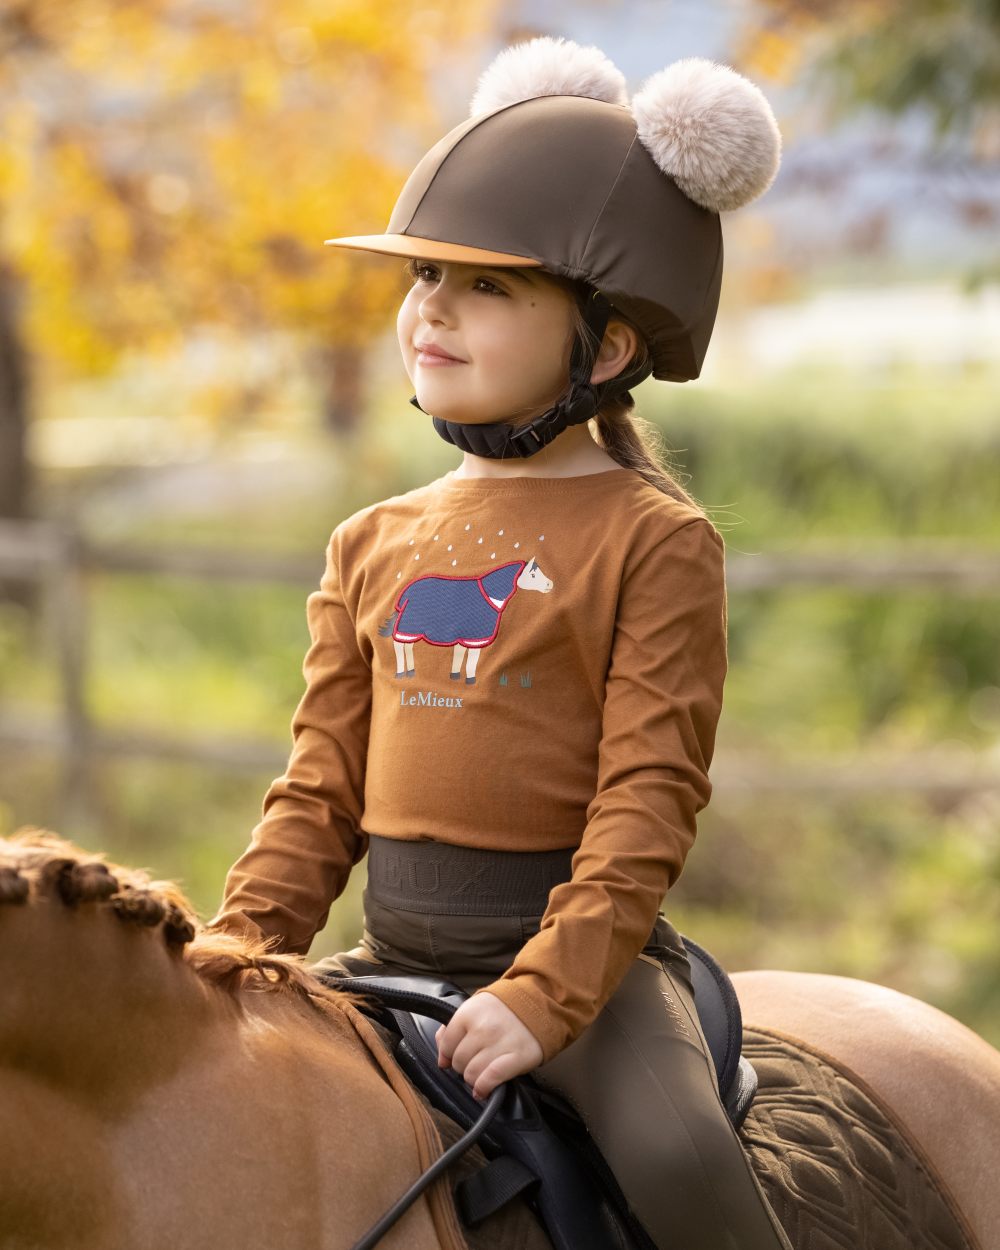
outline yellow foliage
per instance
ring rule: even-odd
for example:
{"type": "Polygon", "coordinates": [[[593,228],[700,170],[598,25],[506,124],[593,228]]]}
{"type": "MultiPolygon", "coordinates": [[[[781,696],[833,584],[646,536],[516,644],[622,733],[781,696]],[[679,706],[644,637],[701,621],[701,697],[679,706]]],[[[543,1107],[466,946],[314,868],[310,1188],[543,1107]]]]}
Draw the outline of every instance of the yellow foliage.
{"type": "Polygon", "coordinates": [[[264,57],[260,57],[240,67],[240,88],[242,103],[249,108],[269,110],[281,101],[282,74],[278,64],[270,63],[264,57]]]}
{"type": "Polygon", "coordinates": [[[741,71],[752,77],[757,75],[778,83],[788,83],[794,76],[801,53],[797,40],[782,30],[772,28],[752,29],[745,33],[736,55],[741,71]]]}
{"type": "MultiPolygon", "coordinates": [[[[790,82],[805,64],[814,41],[828,36],[830,24],[835,18],[838,23],[844,23],[852,10],[856,12],[867,8],[868,0],[856,0],[851,7],[843,0],[818,0],[813,4],[804,4],[799,0],[764,0],[758,8],[749,10],[750,14],[735,40],[734,63],[743,72],[782,84],[790,82]]],[[[876,6],[885,0],[871,0],[876,6]]]]}
{"type": "MultiPolygon", "coordinates": [[[[282,0],[281,5],[179,6],[175,0],[132,0],[127,6],[102,0],[26,0],[35,41],[14,42],[0,66],[0,250],[26,281],[25,333],[44,370],[99,373],[111,368],[123,352],[180,340],[202,321],[229,324],[237,335],[270,327],[363,347],[387,325],[401,288],[402,261],[332,252],[322,241],[337,234],[381,231],[408,171],[428,145],[463,118],[479,64],[487,59],[499,0],[473,5],[447,0],[422,8],[400,0],[282,0]],[[453,111],[442,112],[439,76],[455,86],[453,111]]],[[[212,393],[208,406],[225,410],[226,395],[212,393]]]]}

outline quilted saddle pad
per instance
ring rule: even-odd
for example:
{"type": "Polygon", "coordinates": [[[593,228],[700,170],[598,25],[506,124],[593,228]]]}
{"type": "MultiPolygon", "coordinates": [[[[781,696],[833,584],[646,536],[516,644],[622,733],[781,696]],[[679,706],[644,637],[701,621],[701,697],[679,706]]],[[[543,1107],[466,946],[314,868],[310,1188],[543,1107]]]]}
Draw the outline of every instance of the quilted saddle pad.
{"type": "Polygon", "coordinates": [[[743,1052],[758,1073],[759,1089],[739,1133],[765,1193],[793,1245],[799,1250],[981,1250],[946,1186],[919,1147],[875,1094],[850,1071],[801,1041],[762,1028],[743,1027],[743,1052]]]}

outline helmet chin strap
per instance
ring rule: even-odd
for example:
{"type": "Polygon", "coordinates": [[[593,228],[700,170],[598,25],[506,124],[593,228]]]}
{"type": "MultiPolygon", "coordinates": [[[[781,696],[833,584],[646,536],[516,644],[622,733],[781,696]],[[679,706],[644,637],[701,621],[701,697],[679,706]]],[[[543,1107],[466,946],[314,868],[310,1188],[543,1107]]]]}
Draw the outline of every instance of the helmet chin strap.
{"type": "MultiPolygon", "coordinates": [[[[468,424],[432,417],[434,427],[443,439],[465,451],[484,458],[501,459],[532,456],[550,443],[569,426],[586,423],[595,415],[598,405],[598,390],[588,379],[593,367],[585,344],[578,338],[571,353],[569,390],[554,406],[525,425],[516,427],[507,422],[468,424]]],[[[597,343],[602,342],[612,309],[610,301],[596,290],[584,310],[584,318],[597,343]]],[[[648,375],[649,368],[639,376],[630,377],[626,386],[615,389],[626,389],[648,375]]],[[[423,411],[414,395],[408,402],[423,411]]]]}

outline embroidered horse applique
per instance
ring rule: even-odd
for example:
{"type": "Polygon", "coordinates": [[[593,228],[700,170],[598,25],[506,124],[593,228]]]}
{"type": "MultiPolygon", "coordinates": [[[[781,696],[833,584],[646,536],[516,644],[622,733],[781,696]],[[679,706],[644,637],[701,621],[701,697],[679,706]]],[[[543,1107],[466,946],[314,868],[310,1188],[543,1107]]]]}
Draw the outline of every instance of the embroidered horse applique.
{"type": "Polygon", "coordinates": [[[396,677],[409,677],[415,674],[414,645],[421,641],[440,647],[453,647],[450,678],[459,679],[465,662],[466,684],[474,684],[480,653],[497,639],[504,611],[518,590],[550,593],[554,584],[541,570],[535,558],[528,561],[513,561],[478,576],[427,575],[414,580],[401,590],[394,605],[394,613],[379,630],[381,636],[393,638],[396,657],[396,677]]]}

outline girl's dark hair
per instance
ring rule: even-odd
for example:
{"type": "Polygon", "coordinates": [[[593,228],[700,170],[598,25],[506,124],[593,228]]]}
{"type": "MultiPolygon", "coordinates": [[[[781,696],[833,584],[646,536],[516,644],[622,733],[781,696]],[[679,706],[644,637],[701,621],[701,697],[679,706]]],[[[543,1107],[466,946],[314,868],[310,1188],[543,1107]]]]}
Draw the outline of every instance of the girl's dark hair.
{"type": "MultiPolygon", "coordinates": [[[[680,483],[658,427],[635,413],[635,402],[631,392],[603,399],[604,384],[597,384],[598,408],[594,421],[599,442],[604,451],[622,467],[633,469],[660,491],[704,513],[704,508],[680,483]]],[[[582,311],[595,288],[587,281],[570,279],[541,270],[534,270],[536,274],[567,289],[573,297],[573,342],[578,336],[586,344],[588,361],[592,366],[600,346],[587,326],[582,311]]],[[[650,356],[648,345],[642,332],[629,317],[615,308],[610,318],[632,326],[636,333],[638,344],[636,352],[622,372],[648,364],[650,356]]]]}

